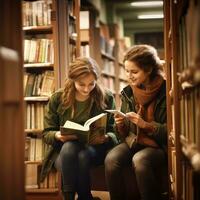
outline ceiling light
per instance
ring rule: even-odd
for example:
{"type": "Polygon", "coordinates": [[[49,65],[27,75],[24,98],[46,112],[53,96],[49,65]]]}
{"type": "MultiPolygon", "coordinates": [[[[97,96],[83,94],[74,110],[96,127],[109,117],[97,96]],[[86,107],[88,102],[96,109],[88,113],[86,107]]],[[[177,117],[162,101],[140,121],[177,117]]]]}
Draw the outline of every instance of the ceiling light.
{"type": "Polygon", "coordinates": [[[158,7],[163,6],[163,1],[143,1],[139,2],[133,2],[132,1],[131,6],[138,7],[158,7]]]}
{"type": "Polygon", "coordinates": [[[158,19],[163,18],[163,14],[149,14],[147,15],[138,15],[137,18],[140,19],[158,19]]]}

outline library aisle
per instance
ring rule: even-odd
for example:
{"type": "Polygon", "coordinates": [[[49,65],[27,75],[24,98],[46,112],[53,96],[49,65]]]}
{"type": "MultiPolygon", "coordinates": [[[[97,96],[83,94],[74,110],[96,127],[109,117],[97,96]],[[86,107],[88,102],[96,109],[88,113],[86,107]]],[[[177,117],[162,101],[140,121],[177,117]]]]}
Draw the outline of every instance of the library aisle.
{"type": "MultiPolygon", "coordinates": [[[[168,163],[167,170],[167,189],[165,197],[171,200],[200,200],[200,194],[199,188],[200,182],[200,68],[200,0],[170,0],[164,1],[150,0],[139,1],[117,0],[22,0],[2,0],[0,8],[0,89],[0,133],[2,134],[0,142],[0,157],[1,161],[0,178],[1,182],[0,189],[0,197],[4,200],[62,200],[61,181],[61,174],[55,171],[51,172],[43,182],[38,181],[45,150],[49,147],[42,141],[44,111],[52,94],[64,85],[70,62],[80,56],[89,56],[95,59],[101,68],[101,81],[104,87],[108,88],[113,93],[118,110],[121,104],[121,90],[127,85],[126,74],[123,62],[123,55],[131,45],[147,43],[155,47],[164,64],[164,73],[167,84],[166,88],[167,94],[168,163]]],[[[106,187],[103,164],[95,173],[91,169],[92,179],[92,195],[102,200],[109,200],[109,194],[106,187]]],[[[130,196],[135,192],[135,200],[140,200],[135,182],[127,189],[130,196]]]]}

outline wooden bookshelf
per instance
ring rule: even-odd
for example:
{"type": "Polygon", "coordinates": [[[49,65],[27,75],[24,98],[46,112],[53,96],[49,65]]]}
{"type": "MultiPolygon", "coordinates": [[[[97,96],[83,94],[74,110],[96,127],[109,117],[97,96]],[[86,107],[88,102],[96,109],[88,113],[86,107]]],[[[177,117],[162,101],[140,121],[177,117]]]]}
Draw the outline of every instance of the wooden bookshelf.
{"type": "Polygon", "coordinates": [[[199,17],[200,2],[187,0],[174,2],[175,1],[164,1],[165,29],[165,54],[167,77],[167,104],[168,130],[169,134],[168,145],[168,152],[170,187],[170,199],[177,200],[189,200],[191,199],[196,200],[200,198],[199,186],[200,156],[200,135],[199,129],[200,111],[199,98],[200,84],[199,68],[200,46],[198,42],[200,38],[199,33],[200,24],[199,17]]]}
{"type": "Polygon", "coordinates": [[[119,59],[119,45],[120,41],[118,37],[119,33],[118,32],[118,28],[116,24],[108,24],[102,23],[99,19],[99,11],[90,4],[89,1],[86,1],[81,4],[80,25],[80,38],[81,48],[80,54],[86,56],[90,56],[95,59],[101,68],[102,73],[101,80],[103,84],[106,88],[110,89],[115,96],[117,108],[120,104],[120,92],[123,87],[127,84],[126,78],[124,72],[124,68],[122,63],[119,59]]]}
{"type": "Polygon", "coordinates": [[[24,86],[25,116],[25,131],[26,136],[25,149],[25,159],[26,175],[25,179],[26,196],[26,200],[47,200],[62,199],[61,184],[60,175],[56,172],[51,172],[42,184],[39,181],[39,176],[41,168],[41,161],[44,155],[45,144],[42,141],[42,136],[44,112],[45,107],[52,93],[57,89],[63,86],[65,81],[69,64],[75,57],[79,56],[80,49],[79,28],[79,0],[58,0],[51,0],[37,1],[27,0],[22,2],[22,6],[23,10],[22,14],[23,18],[24,52],[24,86]],[[31,185],[31,181],[33,181],[33,185],[31,185]]]}

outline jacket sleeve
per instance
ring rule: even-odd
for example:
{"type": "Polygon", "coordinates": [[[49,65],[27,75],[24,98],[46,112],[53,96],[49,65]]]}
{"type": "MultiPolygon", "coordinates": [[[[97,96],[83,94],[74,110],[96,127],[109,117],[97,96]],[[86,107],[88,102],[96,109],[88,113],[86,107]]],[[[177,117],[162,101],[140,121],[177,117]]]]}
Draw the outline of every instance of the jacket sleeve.
{"type": "Polygon", "coordinates": [[[46,107],[45,111],[44,122],[43,139],[45,143],[53,146],[57,144],[58,141],[55,138],[55,134],[60,128],[59,120],[59,116],[57,112],[57,108],[59,104],[60,100],[59,101],[60,95],[59,97],[58,93],[56,93],[52,95],[46,107]]]}
{"type": "Polygon", "coordinates": [[[167,143],[167,124],[165,123],[161,124],[163,123],[159,123],[154,121],[151,123],[154,125],[155,129],[155,131],[151,133],[147,134],[151,137],[161,146],[163,146],[164,144],[164,147],[167,143]]]}
{"type": "Polygon", "coordinates": [[[160,102],[159,106],[157,106],[157,108],[155,112],[155,119],[156,120],[152,121],[153,126],[154,124],[155,129],[153,133],[149,133],[154,140],[161,146],[166,146],[167,144],[167,121],[166,104],[166,98],[164,97],[160,102]]]}

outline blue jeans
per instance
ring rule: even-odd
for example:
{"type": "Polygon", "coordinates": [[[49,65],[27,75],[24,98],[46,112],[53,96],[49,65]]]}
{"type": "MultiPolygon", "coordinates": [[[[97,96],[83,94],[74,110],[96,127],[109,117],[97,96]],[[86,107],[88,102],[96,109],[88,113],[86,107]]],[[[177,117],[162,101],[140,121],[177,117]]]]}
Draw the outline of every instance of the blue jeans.
{"type": "Polygon", "coordinates": [[[161,194],[158,189],[159,188],[158,183],[155,172],[159,169],[161,169],[167,164],[165,152],[161,149],[157,148],[147,147],[137,144],[131,149],[130,149],[126,143],[121,143],[111,150],[106,157],[105,162],[105,166],[106,180],[107,184],[110,194],[111,200],[122,200],[122,199],[126,200],[126,191],[125,187],[123,183],[124,179],[122,172],[124,168],[131,165],[133,169],[133,173],[135,173],[137,183],[141,198],[141,200],[161,200],[161,194]]]}
{"type": "Polygon", "coordinates": [[[55,163],[55,167],[60,171],[61,171],[62,181],[62,188],[63,192],[77,192],[78,196],[78,200],[91,200],[92,198],[90,182],[90,170],[92,166],[97,166],[103,164],[104,162],[105,157],[109,149],[113,147],[113,143],[110,141],[106,143],[99,145],[95,145],[85,146],[81,144],[77,141],[68,141],[63,144],[59,155],[55,163]]]}

